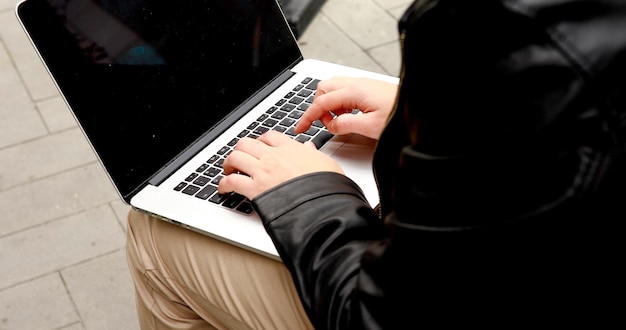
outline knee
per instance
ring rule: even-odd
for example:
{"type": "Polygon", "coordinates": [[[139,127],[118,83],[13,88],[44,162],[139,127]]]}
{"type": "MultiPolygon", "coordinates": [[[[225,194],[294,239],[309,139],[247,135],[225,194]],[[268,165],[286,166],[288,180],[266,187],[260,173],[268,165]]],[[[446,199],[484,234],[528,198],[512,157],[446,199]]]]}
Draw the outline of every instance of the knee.
{"type": "Polygon", "coordinates": [[[127,260],[131,269],[131,270],[141,268],[141,258],[147,254],[140,251],[145,251],[144,239],[148,230],[149,217],[141,212],[131,209],[127,215],[126,242],[125,249],[126,247],[127,260]]]}
{"type": "Polygon", "coordinates": [[[145,222],[147,215],[132,208],[128,211],[127,216],[127,229],[131,229],[133,227],[138,226],[145,222]]]}
{"type": "MultiPolygon", "coordinates": [[[[129,266],[139,272],[143,272],[147,270],[158,268],[165,259],[163,253],[163,249],[162,245],[168,243],[163,241],[162,237],[172,237],[172,226],[143,212],[134,210],[130,210],[127,215],[126,245],[125,247],[129,266]]],[[[166,246],[165,251],[169,250],[166,246]]]]}

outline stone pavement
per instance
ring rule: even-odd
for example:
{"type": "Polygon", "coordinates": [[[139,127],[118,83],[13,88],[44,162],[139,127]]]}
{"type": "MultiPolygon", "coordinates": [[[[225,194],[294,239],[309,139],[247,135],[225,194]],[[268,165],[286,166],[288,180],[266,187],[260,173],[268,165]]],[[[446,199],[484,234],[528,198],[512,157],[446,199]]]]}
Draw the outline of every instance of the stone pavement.
{"type": "MultiPolygon", "coordinates": [[[[0,330],[22,329],[138,329],[132,284],[128,273],[124,250],[125,238],[125,218],[128,207],[118,197],[17,21],[13,10],[18,0],[0,0],[0,212],[0,330]]],[[[327,0],[299,39],[305,57],[321,59],[395,76],[399,75],[400,59],[397,29],[397,20],[411,0],[327,0]]]]}

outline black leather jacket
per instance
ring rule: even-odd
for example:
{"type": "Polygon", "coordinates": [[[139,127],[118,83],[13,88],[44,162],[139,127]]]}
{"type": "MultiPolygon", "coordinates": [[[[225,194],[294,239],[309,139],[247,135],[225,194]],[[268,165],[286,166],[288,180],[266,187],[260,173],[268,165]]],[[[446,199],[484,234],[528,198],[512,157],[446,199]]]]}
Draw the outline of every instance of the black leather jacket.
{"type": "Polygon", "coordinates": [[[602,322],[614,319],[622,325],[624,291],[622,267],[626,192],[625,132],[626,127],[626,0],[426,1],[416,1],[407,11],[399,24],[403,58],[401,85],[395,109],[377,146],[373,163],[381,198],[381,208],[373,211],[354,182],[339,174],[317,173],[297,178],[257,197],[253,203],[293,277],[305,309],[316,328],[417,328],[436,318],[439,326],[449,322],[512,325],[534,321],[579,324],[586,320],[602,322]]]}

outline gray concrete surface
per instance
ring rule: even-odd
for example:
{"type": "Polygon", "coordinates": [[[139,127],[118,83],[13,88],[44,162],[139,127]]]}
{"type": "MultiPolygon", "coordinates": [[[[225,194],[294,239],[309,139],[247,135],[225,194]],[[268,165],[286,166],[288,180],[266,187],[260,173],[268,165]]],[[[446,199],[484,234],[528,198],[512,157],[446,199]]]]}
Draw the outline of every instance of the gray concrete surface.
{"type": "MultiPolygon", "coordinates": [[[[17,0],[0,0],[0,330],[22,329],[138,329],[132,284],[128,273],[124,250],[125,238],[125,218],[128,207],[120,200],[96,159],[43,66],[15,18],[14,10],[17,0]]],[[[298,41],[305,56],[398,76],[400,67],[400,53],[397,34],[397,21],[410,0],[327,0],[298,41]]]]}

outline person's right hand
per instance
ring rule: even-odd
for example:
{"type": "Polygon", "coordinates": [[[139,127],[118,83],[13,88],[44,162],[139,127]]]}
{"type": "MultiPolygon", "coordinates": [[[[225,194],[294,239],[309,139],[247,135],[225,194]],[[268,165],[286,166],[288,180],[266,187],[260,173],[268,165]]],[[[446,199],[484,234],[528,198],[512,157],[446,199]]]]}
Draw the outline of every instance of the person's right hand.
{"type": "Polygon", "coordinates": [[[361,134],[373,139],[379,139],[388,117],[393,107],[399,85],[367,78],[335,77],[327,80],[319,81],[317,91],[312,104],[301,117],[295,128],[296,132],[300,133],[306,131],[315,120],[319,119],[332,134],[339,135],[353,133],[361,134]],[[351,113],[355,108],[363,112],[355,115],[351,113]]]}

